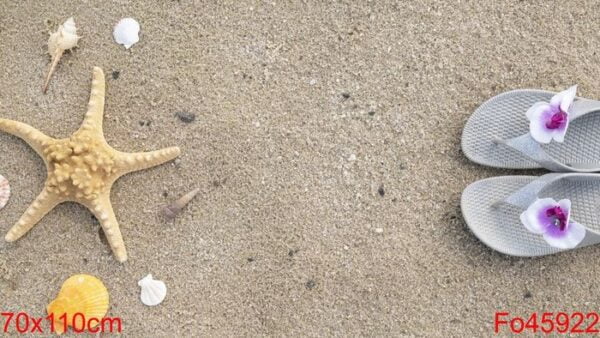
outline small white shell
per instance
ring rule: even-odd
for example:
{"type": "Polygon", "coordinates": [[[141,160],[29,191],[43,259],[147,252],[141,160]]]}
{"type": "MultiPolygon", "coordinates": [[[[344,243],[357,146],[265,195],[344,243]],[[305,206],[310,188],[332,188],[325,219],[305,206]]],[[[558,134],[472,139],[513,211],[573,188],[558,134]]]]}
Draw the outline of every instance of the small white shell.
{"type": "Polygon", "coordinates": [[[71,49],[77,46],[77,43],[80,37],[77,35],[75,23],[72,17],[66,20],[61,26],[59,26],[58,30],[50,35],[48,42],[48,51],[50,55],[54,57],[58,52],[71,49]]]}
{"type": "Polygon", "coordinates": [[[154,306],[159,304],[163,301],[166,296],[167,292],[166,286],[164,282],[158,280],[154,280],[151,274],[149,274],[138,282],[138,284],[141,288],[141,299],[142,303],[148,306],[154,306]]]}
{"type": "Polygon", "coordinates": [[[0,209],[2,209],[7,203],[10,197],[11,193],[9,183],[7,179],[4,176],[0,175],[0,209]]]}
{"type": "Polygon", "coordinates": [[[124,45],[126,49],[129,49],[131,46],[139,41],[139,37],[140,25],[135,19],[131,18],[124,18],[119,21],[114,28],[113,35],[114,38],[117,43],[124,45]]]}

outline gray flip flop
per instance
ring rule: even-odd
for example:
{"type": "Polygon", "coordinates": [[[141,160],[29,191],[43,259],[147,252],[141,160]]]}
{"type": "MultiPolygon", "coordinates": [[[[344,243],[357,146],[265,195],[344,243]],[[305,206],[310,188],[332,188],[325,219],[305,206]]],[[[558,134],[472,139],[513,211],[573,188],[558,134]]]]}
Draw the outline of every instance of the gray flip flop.
{"type": "MultiPolygon", "coordinates": [[[[502,253],[514,256],[539,256],[557,253],[567,249],[551,246],[544,235],[530,231],[523,222],[522,215],[529,211],[532,205],[541,199],[550,198],[557,200],[566,198],[571,201],[566,223],[580,228],[579,242],[573,248],[578,248],[600,243],[600,216],[598,218],[600,202],[600,174],[556,173],[539,177],[531,176],[508,176],[491,178],[478,181],[468,186],[462,194],[461,207],[464,219],[471,230],[480,240],[493,249],[502,253]]],[[[551,227],[558,226],[550,221],[547,226],[551,227]]],[[[538,213],[537,216],[544,216],[538,213]]]]}
{"type": "Polygon", "coordinates": [[[556,93],[538,90],[516,90],[497,95],[480,106],[469,119],[464,128],[462,136],[462,151],[470,160],[483,165],[502,168],[519,169],[545,168],[552,171],[560,171],[591,172],[600,171],[600,113],[600,102],[577,97],[569,110],[568,129],[562,143],[554,142],[547,144],[540,144],[533,139],[530,132],[530,125],[526,113],[536,102],[549,102],[556,93]]]}

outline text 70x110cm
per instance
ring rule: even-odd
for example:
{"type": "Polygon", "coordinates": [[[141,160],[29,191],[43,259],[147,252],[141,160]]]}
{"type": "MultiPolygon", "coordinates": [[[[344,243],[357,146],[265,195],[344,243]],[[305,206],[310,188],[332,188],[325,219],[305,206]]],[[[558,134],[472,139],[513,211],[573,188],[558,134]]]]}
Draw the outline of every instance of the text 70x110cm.
{"type": "Polygon", "coordinates": [[[7,333],[13,328],[19,333],[45,333],[43,326],[44,321],[49,322],[50,328],[49,333],[63,332],[67,331],[68,324],[72,323],[73,332],[78,333],[122,333],[122,322],[120,318],[115,318],[105,317],[101,319],[97,318],[86,318],[83,313],[76,313],[70,318],[65,314],[56,317],[53,313],[45,317],[34,317],[24,312],[2,312],[0,314],[4,320],[3,333],[7,333]]]}

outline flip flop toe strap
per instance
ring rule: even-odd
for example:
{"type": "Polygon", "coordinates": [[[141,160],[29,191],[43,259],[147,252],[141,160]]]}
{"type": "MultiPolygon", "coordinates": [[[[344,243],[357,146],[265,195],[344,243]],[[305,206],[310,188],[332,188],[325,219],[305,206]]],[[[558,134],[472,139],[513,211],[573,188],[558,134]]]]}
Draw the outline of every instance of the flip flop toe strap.
{"type": "Polygon", "coordinates": [[[560,163],[554,159],[542,148],[540,144],[533,139],[529,133],[524,135],[510,139],[504,140],[495,140],[496,143],[509,147],[519,152],[537,163],[542,167],[552,171],[573,171],[575,169],[560,163]]]}
{"type": "Polygon", "coordinates": [[[513,205],[523,210],[527,209],[530,205],[536,201],[541,190],[548,185],[553,183],[561,179],[576,175],[572,174],[552,173],[544,175],[524,186],[510,195],[505,199],[502,202],[513,205]]]}

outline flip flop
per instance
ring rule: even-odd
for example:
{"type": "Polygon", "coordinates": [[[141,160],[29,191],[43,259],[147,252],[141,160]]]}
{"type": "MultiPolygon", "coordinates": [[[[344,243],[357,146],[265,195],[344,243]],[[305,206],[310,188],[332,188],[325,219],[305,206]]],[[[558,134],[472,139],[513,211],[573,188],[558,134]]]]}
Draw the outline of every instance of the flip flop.
{"type": "Polygon", "coordinates": [[[490,178],[478,181],[468,186],[462,194],[461,205],[463,216],[468,226],[475,236],[492,249],[508,255],[529,257],[547,255],[600,243],[600,220],[598,216],[600,203],[600,174],[570,173],[552,173],[540,177],[532,176],[507,176],[490,178]]]}
{"type": "Polygon", "coordinates": [[[492,98],[480,106],[467,121],[462,134],[462,151],[469,159],[479,164],[499,168],[522,169],[545,168],[552,171],[569,172],[593,172],[600,171],[600,113],[600,101],[575,97],[576,85],[560,93],[537,90],[517,90],[503,93],[492,98]]]}

